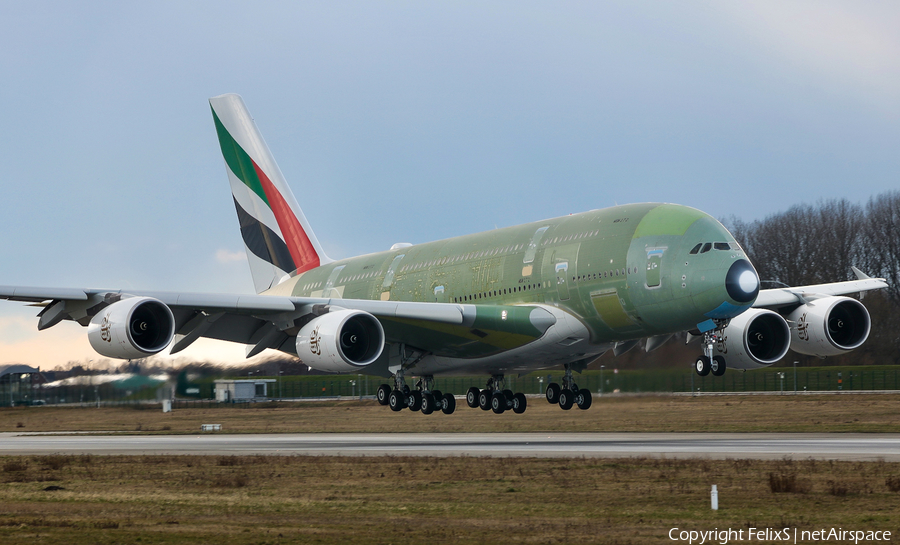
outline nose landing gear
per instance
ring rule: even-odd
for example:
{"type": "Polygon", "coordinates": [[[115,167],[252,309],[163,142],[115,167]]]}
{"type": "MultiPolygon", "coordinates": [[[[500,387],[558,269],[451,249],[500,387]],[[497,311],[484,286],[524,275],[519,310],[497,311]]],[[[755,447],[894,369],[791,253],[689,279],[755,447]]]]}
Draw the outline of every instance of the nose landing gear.
{"type": "Polygon", "coordinates": [[[703,355],[699,356],[694,364],[697,375],[701,376],[707,376],[710,372],[715,376],[721,376],[725,373],[726,367],[726,361],[723,355],[714,355],[714,345],[722,339],[724,329],[728,322],[723,323],[717,323],[718,328],[703,333],[703,355]]]}

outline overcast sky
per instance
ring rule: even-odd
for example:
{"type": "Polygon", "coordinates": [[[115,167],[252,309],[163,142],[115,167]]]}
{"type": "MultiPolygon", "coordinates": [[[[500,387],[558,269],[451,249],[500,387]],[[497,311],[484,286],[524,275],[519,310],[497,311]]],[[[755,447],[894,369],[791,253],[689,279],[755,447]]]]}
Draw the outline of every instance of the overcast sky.
{"type": "MultiPolygon", "coordinates": [[[[5,191],[0,222],[0,284],[251,293],[253,289],[207,99],[225,92],[241,93],[328,254],[336,259],[386,249],[396,242],[422,242],[629,202],[664,201],[695,206],[717,217],[761,218],[799,203],[845,197],[857,203],[898,187],[900,156],[900,4],[893,2],[764,1],[600,2],[216,2],[0,2],[0,158],[5,191]]],[[[37,335],[35,309],[3,301],[0,305],[0,361],[48,366],[94,357],[82,328],[69,322],[37,335]]],[[[209,342],[185,351],[188,358],[212,355],[209,342]]],[[[215,354],[231,358],[243,350],[238,346],[215,354]]]]}

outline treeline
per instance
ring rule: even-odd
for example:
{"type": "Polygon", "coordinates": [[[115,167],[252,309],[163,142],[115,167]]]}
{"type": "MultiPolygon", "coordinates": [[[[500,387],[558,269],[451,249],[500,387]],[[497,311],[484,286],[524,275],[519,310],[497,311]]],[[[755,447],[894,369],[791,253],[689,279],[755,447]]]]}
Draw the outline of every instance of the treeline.
{"type": "Polygon", "coordinates": [[[157,358],[136,359],[119,362],[112,360],[101,360],[106,365],[91,367],[85,367],[82,362],[70,361],[67,366],[61,366],[51,371],[44,371],[44,375],[51,381],[77,376],[116,374],[124,373],[151,376],[166,374],[173,376],[185,376],[193,380],[205,378],[261,376],[273,377],[288,376],[322,375],[327,373],[311,370],[298,358],[286,354],[276,355],[262,361],[257,361],[239,365],[225,365],[217,362],[195,361],[168,361],[157,358]]]}

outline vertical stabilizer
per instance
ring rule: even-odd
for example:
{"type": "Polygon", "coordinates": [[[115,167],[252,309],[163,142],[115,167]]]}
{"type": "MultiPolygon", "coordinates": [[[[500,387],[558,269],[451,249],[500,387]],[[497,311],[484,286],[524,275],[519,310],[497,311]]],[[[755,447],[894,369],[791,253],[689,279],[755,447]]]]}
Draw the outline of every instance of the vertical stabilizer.
{"type": "Polygon", "coordinates": [[[220,145],[222,151],[255,287],[257,294],[279,283],[289,276],[309,270],[331,261],[327,258],[245,105],[241,97],[235,94],[226,94],[209,99],[220,145]]]}

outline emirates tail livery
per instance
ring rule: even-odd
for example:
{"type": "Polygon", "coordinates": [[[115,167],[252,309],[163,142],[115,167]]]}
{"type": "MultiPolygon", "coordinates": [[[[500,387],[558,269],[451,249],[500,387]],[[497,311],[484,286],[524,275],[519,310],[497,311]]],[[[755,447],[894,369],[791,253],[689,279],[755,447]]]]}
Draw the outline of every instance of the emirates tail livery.
{"type": "Polygon", "coordinates": [[[176,354],[201,337],[244,343],[249,358],[268,348],[299,356],[310,368],[333,373],[363,373],[391,378],[378,389],[377,400],[393,409],[453,413],[456,397],[432,389],[434,375],[488,375],[486,387],[468,389],[467,405],[485,410],[524,412],[527,398],[505,388],[504,375],[563,367],[562,384],[549,383],[545,398],[565,409],[591,407],[591,392],[578,388],[572,375],[609,349],[618,355],[640,344],[650,352],[681,331],[701,340],[696,373],[722,375],[726,369],[752,369],[771,365],[792,351],[822,357],[845,353],[862,345],[870,333],[870,315],[860,302],[845,295],[887,287],[884,280],[871,278],[854,268],[858,280],[761,291],[757,273],[731,234],[715,218],[690,207],[657,203],[625,205],[422,244],[397,244],[385,251],[336,261],[328,259],[240,97],[231,93],[209,99],[257,295],[10,287],[0,287],[0,298],[41,305],[37,328],[43,330],[70,319],[84,326],[95,351],[109,358],[143,358],[168,349],[176,354]],[[407,377],[419,377],[411,390],[407,377]]]}

